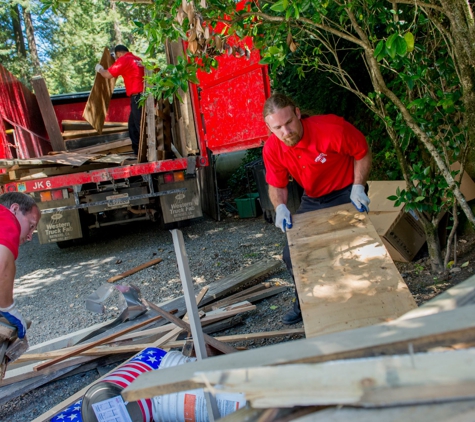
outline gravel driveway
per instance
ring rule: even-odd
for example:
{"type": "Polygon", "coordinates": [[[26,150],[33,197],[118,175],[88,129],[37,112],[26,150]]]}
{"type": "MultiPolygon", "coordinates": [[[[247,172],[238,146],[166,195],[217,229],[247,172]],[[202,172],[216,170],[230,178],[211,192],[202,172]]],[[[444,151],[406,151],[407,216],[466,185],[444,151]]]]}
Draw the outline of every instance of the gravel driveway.
{"type": "MultiPolygon", "coordinates": [[[[142,222],[133,224],[112,226],[93,233],[87,244],[60,250],[56,244],[40,245],[37,236],[29,243],[20,248],[15,286],[15,299],[24,316],[32,320],[32,325],[28,332],[30,345],[41,343],[118,316],[118,309],[112,303],[107,309],[105,314],[93,314],[85,309],[84,299],[103,284],[111,277],[155,258],[163,258],[162,262],[123,279],[117,283],[132,283],[139,287],[143,297],[152,302],[159,303],[183,294],[171,233],[160,229],[156,223],[142,222]]],[[[281,231],[261,218],[227,218],[220,223],[205,217],[192,223],[189,227],[181,228],[189,261],[191,275],[198,286],[204,286],[265,258],[280,258],[285,238],[281,231]]],[[[0,421],[9,422],[30,421],[62,401],[97,378],[99,373],[95,370],[46,385],[9,402],[0,409],[0,421]]],[[[231,334],[276,330],[290,328],[279,321],[290,307],[293,296],[292,283],[282,263],[282,270],[264,279],[275,284],[290,286],[287,290],[279,295],[260,302],[257,308],[245,318],[244,324],[226,333],[231,334]]],[[[283,340],[272,339],[256,342],[246,346],[255,347],[283,340]]]]}

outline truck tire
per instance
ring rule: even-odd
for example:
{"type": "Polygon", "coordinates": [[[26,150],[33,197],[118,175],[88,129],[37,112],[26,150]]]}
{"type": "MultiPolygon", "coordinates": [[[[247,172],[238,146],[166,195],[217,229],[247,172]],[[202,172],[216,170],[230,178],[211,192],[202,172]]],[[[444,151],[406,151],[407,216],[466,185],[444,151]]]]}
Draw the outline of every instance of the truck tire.
{"type": "Polygon", "coordinates": [[[74,245],[74,239],[70,239],[72,240],[68,240],[57,242],[56,241],[57,246],[61,249],[63,249],[71,247],[74,245]]]}

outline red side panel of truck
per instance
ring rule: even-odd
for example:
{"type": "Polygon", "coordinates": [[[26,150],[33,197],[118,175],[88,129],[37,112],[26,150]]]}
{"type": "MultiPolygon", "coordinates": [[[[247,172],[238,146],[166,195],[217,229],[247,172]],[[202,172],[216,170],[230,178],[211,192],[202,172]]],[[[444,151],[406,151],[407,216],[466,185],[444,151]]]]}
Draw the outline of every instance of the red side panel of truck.
{"type": "Polygon", "coordinates": [[[2,146],[0,149],[0,158],[19,158],[23,159],[41,156],[52,150],[35,96],[17,79],[0,64],[0,135],[2,146]]]}
{"type": "MultiPolygon", "coordinates": [[[[89,93],[83,93],[63,95],[57,95],[52,97],[55,114],[62,130],[63,128],[61,123],[66,120],[71,120],[84,121],[83,113],[86,105],[89,93]]],[[[107,122],[127,122],[130,112],[130,98],[125,95],[125,89],[115,91],[111,100],[105,120],[107,122]]]]}

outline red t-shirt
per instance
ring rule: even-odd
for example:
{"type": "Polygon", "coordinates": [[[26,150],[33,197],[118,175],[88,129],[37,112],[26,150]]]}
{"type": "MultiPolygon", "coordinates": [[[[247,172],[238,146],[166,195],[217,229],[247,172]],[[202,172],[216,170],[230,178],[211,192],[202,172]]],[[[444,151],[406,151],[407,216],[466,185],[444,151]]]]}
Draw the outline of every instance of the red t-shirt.
{"type": "Polygon", "coordinates": [[[144,67],[142,63],[142,59],[129,52],[119,58],[107,69],[112,76],[116,78],[119,76],[123,76],[127,96],[130,96],[134,94],[142,93],[144,89],[144,67]]]}
{"type": "Polygon", "coordinates": [[[335,115],[318,115],[301,120],[303,125],[303,137],[295,147],[288,147],[273,134],[269,137],[264,146],[263,155],[266,171],[266,180],[269,185],[279,188],[283,188],[287,186],[290,174],[304,189],[307,195],[315,198],[343,188],[353,183],[354,179],[354,160],[360,160],[365,156],[369,149],[364,135],[350,123],[335,115]]]}
{"type": "Polygon", "coordinates": [[[11,251],[14,256],[15,260],[16,260],[18,256],[18,252],[21,229],[20,225],[17,219],[14,215],[9,209],[2,205],[0,205],[0,244],[5,246],[11,251]]]}

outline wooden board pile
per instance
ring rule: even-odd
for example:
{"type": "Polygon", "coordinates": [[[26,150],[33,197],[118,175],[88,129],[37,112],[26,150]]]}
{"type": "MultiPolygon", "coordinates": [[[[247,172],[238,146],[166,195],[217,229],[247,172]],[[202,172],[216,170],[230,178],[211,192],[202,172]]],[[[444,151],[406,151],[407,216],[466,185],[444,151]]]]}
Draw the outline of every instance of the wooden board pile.
{"type": "Polygon", "coordinates": [[[220,420],[225,421],[361,421],[467,421],[475,419],[475,348],[475,297],[475,276],[424,305],[391,322],[274,345],[190,363],[178,367],[161,369],[160,378],[150,373],[143,374],[121,393],[125,400],[133,400],[197,388],[209,388],[213,393],[234,392],[244,393],[250,405],[220,420]]]}
{"type": "MultiPolygon", "coordinates": [[[[134,320],[113,325],[110,321],[34,346],[17,360],[9,365],[5,377],[0,384],[0,405],[10,400],[60,377],[69,376],[112,363],[124,361],[147,347],[158,347],[165,350],[176,349],[192,352],[189,341],[176,339],[180,334],[189,331],[189,326],[184,326],[181,318],[186,312],[185,300],[183,296],[157,305],[150,304],[151,309],[134,320]],[[82,344],[81,339],[91,337],[92,333],[99,333],[82,344]],[[161,318],[160,313],[166,316],[161,318]]],[[[286,286],[274,286],[260,281],[264,276],[281,268],[281,262],[274,260],[265,260],[252,265],[225,278],[211,284],[200,292],[200,314],[203,331],[208,334],[225,330],[242,322],[242,315],[255,309],[255,302],[279,293],[286,289],[286,286]]],[[[253,341],[260,339],[303,335],[303,329],[291,329],[281,331],[246,334],[213,338],[208,335],[210,355],[236,350],[227,344],[231,343],[253,341]]],[[[40,420],[49,420],[50,417],[82,396],[89,387],[52,410],[40,420]]]]}

